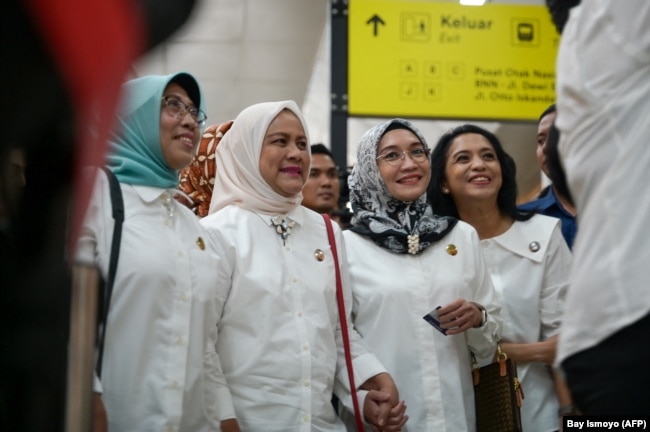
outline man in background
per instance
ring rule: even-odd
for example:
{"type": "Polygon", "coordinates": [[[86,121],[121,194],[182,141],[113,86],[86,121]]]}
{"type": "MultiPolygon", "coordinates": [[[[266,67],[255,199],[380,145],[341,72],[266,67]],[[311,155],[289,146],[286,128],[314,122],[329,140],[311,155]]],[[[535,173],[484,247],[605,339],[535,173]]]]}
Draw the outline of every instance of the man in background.
{"type": "Polygon", "coordinates": [[[553,178],[553,174],[549,168],[548,159],[548,151],[550,131],[557,115],[555,103],[546,109],[541,115],[538,124],[536,153],[539,166],[542,171],[547,177],[551,179],[551,184],[542,190],[537,199],[523,204],[519,208],[522,210],[531,211],[560,219],[562,227],[562,233],[569,247],[572,248],[577,229],[576,216],[576,210],[570,198],[561,193],[556,186],[556,179],[553,178]]]}
{"type": "Polygon", "coordinates": [[[330,214],[338,208],[338,203],[340,192],[340,186],[339,171],[334,161],[332,153],[325,145],[319,143],[311,145],[311,167],[309,175],[302,191],[303,195],[302,205],[321,214],[325,213],[330,214]]]}

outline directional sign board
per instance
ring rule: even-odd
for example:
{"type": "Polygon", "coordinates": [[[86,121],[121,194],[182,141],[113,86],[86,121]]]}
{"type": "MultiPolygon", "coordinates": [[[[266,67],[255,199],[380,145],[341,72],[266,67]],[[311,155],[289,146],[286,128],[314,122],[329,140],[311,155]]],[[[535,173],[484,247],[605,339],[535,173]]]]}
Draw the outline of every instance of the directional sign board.
{"type": "Polygon", "coordinates": [[[350,0],[348,24],[348,111],[349,115],[511,120],[536,120],[541,112],[554,101],[555,61],[559,37],[546,7],[491,4],[480,7],[469,7],[456,4],[424,1],[376,0],[350,0]]]}

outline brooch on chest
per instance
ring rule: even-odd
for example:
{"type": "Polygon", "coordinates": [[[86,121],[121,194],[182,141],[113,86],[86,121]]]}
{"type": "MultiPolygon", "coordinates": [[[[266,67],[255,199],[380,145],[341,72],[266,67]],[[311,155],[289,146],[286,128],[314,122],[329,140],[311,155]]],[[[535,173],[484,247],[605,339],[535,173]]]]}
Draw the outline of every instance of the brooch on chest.
{"type": "Polygon", "coordinates": [[[286,240],[291,233],[291,228],[295,225],[295,221],[289,221],[283,216],[278,215],[270,219],[275,227],[277,233],[282,239],[284,245],[286,244],[286,240]]]}

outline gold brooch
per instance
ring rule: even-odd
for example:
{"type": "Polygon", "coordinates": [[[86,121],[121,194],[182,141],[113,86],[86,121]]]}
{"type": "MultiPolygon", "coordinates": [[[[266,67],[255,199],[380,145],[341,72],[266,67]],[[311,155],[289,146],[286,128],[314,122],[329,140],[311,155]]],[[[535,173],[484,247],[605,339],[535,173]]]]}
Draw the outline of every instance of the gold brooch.
{"type": "Polygon", "coordinates": [[[315,260],[322,261],[325,259],[325,253],[320,249],[316,249],[314,253],[315,260]]]}
{"type": "Polygon", "coordinates": [[[198,237],[196,241],[196,243],[201,250],[203,250],[205,249],[205,245],[203,240],[202,237],[198,237]]]}
{"type": "Polygon", "coordinates": [[[449,244],[446,246],[446,250],[449,255],[454,256],[459,252],[454,244],[449,244]]]}

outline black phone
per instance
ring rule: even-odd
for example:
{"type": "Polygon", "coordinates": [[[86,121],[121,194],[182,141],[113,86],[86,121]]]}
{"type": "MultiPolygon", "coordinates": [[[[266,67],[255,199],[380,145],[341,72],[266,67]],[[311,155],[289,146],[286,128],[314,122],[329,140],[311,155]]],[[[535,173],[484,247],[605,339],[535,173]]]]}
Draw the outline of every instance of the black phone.
{"type": "Polygon", "coordinates": [[[441,306],[438,306],[438,307],[422,317],[425,320],[435,328],[439,331],[446,336],[447,334],[447,329],[441,327],[437,310],[441,308],[441,306]]]}

